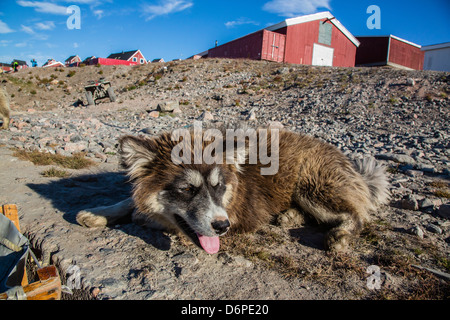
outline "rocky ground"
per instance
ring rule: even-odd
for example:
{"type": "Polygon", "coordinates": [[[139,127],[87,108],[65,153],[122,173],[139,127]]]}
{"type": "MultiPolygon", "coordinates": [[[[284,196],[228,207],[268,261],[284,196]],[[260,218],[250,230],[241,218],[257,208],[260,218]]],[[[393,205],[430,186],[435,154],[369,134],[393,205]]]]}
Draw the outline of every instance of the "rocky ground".
{"type": "Polygon", "coordinates": [[[115,66],[51,69],[34,68],[0,76],[0,81],[11,97],[12,121],[10,130],[0,132],[0,204],[15,203],[19,206],[20,223],[44,262],[56,263],[65,279],[75,267],[80,271],[82,282],[74,297],[105,299],[447,299],[450,295],[448,274],[450,267],[450,170],[449,115],[450,73],[409,71],[380,68],[340,68],[288,65],[258,61],[206,59],[154,64],[133,67],[115,66]],[[252,234],[230,234],[225,237],[220,252],[211,256],[173,235],[136,226],[126,222],[112,228],[88,230],[75,223],[75,214],[84,208],[112,204],[128,196],[130,189],[118,165],[117,140],[123,134],[157,134],[162,131],[193,125],[194,119],[215,125],[244,122],[248,126],[272,125],[318,137],[337,146],[352,158],[372,155],[387,166],[392,197],[390,204],[379,210],[347,253],[331,254],[324,251],[322,240],[325,229],[308,220],[301,224],[289,225],[280,220],[252,234]],[[89,80],[98,80],[101,76],[112,82],[117,96],[116,102],[102,100],[95,106],[88,106],[83,89],[89,80]],[[63,161],[81,153],[81,159],[91,160],[88,167],[69,165],[63,161]],[[45,152],[50,162],[35,159],[45,152]],[[371,266],[378,266],[380,273],[371,274],[371,266]]]}

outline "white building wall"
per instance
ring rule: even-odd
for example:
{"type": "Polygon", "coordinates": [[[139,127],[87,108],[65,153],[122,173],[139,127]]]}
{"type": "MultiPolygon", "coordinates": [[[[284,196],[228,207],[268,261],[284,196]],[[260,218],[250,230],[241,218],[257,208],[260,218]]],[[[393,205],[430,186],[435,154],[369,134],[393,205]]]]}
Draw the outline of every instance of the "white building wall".
{"type": "Polygon", "coordinates": [[[445,46],[441,45],[425,46],[421,49],[425,52],[424,59],[424,70],[445,71],[450,73],[450,42],[445,46]]]}

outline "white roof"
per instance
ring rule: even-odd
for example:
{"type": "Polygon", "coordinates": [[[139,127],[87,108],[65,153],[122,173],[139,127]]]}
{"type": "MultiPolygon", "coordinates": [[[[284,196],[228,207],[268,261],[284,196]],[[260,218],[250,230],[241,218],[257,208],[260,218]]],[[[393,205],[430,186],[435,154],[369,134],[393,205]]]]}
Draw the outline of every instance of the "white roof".
{"type": "Polygon", "coordinates": [[[448,42],[439,44],[424,46],[422,47],[422,51],[426,51],[439,49],[450,48],[450,42],[448,42]]]}
{"type": "Polygon", "coordinates": [[[52,67],[58,65],[60,65],[64,67],[65,66],[62,62],[58,61],[53,61],[48,64],[42,66],[45,68],[46,67],[52,67]]]}
{"type": "Polygon", "coordinates": [[[390,35],[390,37],[397,40],[408,44],[416,47],[421,48],[421,46],[412,42],[406,40],[393,35],[390,35]]]}
{"type": "Polygon", "coordinates": [[[322,12],[293,18],[287,19],[277,24],[264,28],[270,31],[274,31],[285,27],[299,24],[317,20],[328,19],[333,19],[329,21],[334,24],[336,28],[337,28],[354,44],[358,47],[361,43],[336,19],[330,12],[326,11],[327,12],[322,12]]]}

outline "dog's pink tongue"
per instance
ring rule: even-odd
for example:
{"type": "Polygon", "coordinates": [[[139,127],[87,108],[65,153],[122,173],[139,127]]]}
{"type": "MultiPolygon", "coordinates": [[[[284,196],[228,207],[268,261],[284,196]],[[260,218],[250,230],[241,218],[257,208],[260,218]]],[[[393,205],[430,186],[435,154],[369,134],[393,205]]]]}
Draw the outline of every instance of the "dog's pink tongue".
{"type": "Polygon", "coordinates": [[[214,254],[218,252],[220,247],[220,242],[219,237],[209,237],[198,234],[197,233],[198,238],[203,249],[209,254],[214,254]]]}

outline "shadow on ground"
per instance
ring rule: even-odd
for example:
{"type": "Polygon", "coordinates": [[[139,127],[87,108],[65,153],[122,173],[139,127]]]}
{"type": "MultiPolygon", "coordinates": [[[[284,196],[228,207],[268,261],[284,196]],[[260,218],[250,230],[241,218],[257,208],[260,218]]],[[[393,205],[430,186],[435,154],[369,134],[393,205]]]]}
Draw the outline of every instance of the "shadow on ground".
{"type": "MultiPolygon", "coordinates": [[[[55,208],[63,213],[63,218],[70,223],[77,224],[76,219],[76,215],[79,211],[95,207],[112,205],[129,197],[131,193],[131,185],[127,182],[129,178],[122,173],[108,172],[102,173],[80,175],[51,181],[47,183],[39,184],[28,184],[29,187],[41,196],[50,200],[55,208]]],[[[138,237],[158,249],[166,251],[170,249],[170,238],[161,231],[154,230],[136,225],[129,218],[121,221],[114,227],[130,235],[138,237]]]]}

